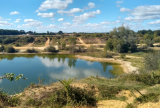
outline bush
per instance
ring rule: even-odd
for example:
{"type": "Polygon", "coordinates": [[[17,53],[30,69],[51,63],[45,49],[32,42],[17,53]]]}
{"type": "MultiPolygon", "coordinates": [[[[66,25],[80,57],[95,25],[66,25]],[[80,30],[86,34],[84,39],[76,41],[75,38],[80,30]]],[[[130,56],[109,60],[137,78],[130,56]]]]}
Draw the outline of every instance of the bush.
{"type": "Polygon", "coordinates": [[[53,52],[51,53],[56,52],[56,48],[51,46],[49,48],[48,46],[45,50],[48,52],[53,52]]]}
{"type": "Polygon", "coordinates": [[[32,49],[27,49],[26,52],[29,53],[37,53],[37,52],[34,48],[32,49]]]}
{"type": "Polygon", "coordinates": [[[0,91],[0,103],[1,101],[0,106],[0,107],[6,106],[15,107],[19,105],[20,103],[20,99],[17,97],[13,97],[15,96],[11,97],[7,94],[1,90],[0,91]],[[2,105],[3,103],[3,106],[1,106],[2,105]]]}
{"type": "Polygon", "coordinates": [[[20,46],[18,43],[14,45],[17,47],[20,46]]]}
{"type": "Polygon", "coordinates": [[[11,46],[8,46],[6,50],[7,53],[15,53],[15,49],[11,46]]]}
{"type": "Polygon", "coordinates": [[[120,58],[124,59],[126,55],[127,54],[122,54],[121,53],[120,58]]]}
{"type": "Polygon", "coordinates": [[[3,45],[1,45],[0,48],[0,52],[4,51],[4,49],[5,49],[3,45]]]}
{"type": "MultiPolygon", "coordinates": [[[[71,86],[71,90],[69,94],[70,99],[69,102],[70,102],[69,105],[71,104],[74,105],[78,105],[76,106],[80,105],[84,106],[87,105],[91,106],[95,106],[96,102],[96,100],[94,96],[94,92],[92,91],[86,91],[88,90],[72,87],[71,86]]],[[[67,105],[67,98],[66,98],[67,96],[66,91],[64,89],[60,89],[62,90],[59,90],[56,92],[52,94],[48,94],[49,97],[43,100],[45,101],[44,103],[50,106],[55,105],[60,105],[58,106],[62,107],[67,105]]]]}
{"type": "Polygon", "coordinates": [[[158,70],[160,67],[160,52],[151,52],[153,53],[149,53],[144,56],[144,68],[146,72],[153,71],[154,70],[158,70]]]}
{"type": "Polygon", "coordinates": [[[148,94],[146,94],[139,97],[135,99],[135,102],[145,103],[150,102],[158,102],[158,94],[152,93],[148,94]]]}

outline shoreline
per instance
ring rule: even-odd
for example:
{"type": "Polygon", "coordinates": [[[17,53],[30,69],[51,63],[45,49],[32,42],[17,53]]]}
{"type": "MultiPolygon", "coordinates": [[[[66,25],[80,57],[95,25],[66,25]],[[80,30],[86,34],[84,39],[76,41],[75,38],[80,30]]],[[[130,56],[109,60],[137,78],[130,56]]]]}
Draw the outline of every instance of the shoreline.
{"type": "Polygon", "coordinates": [[[120,64],[120,65],[123,69],[124,73],[128,73],[127,74],[134,72],[138,73],[137,68],[138,70],[138,68],[131,65],[131,62],[121,60],[112,58],[99,58],[87,56],[75,55],[76,58],[87,60],[94,61],[108,62],[112,63],[116,63],[120,64]]]}
{"type": "Polygon", "coordinates": [[[43,52],[39,53],[3,53],[5,54],[1,53],[0,54],[1,55],[23,55],[27,54],[31,55],[36,54],[34,55],[39,54],[74,54],[75,55],[75,59],[76,58],[92,61],[98,61],[105,62],[116,63],[120,64],[120,65],[123,69],[124,73],[128,73],[127,74],[134,72],[138,73],[137,68],[138,70],[138,68],[131,65],[131,62],[125,61],[119,59],[109,58],[98,58],[89,56],[85,56],[77,55],[77,53],[62,52],[55,53],[47,52],[43,52]]]}

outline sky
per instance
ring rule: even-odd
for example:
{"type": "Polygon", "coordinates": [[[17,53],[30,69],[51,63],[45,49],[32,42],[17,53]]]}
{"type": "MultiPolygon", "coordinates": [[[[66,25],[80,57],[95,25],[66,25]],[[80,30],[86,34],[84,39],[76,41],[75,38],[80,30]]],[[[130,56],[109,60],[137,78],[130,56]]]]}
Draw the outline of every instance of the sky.
{"type": "Polygon", "coordinates": [[[0,29],[10,29],[30,31],[35,31],[40,33],[49,31],[52,32],[57,32],[61,30],[64,32],[102,32],[108,32],[112,30],[116,27],[118,27],[122,25],[127,26],[132,30],[136,31],[146,29],[156,30],[160,29],[160,0],[124,0],[120,1],[116,0],[0,0],[0,29]]]}

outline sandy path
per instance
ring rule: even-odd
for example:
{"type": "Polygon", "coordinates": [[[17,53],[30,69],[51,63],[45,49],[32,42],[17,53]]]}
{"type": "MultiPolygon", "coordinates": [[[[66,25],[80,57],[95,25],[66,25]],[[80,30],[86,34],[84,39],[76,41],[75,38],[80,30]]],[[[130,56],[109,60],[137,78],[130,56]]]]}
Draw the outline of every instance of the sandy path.
{"type": "Polygon", "coordinates": [[[50,45],[50,38],[47,37],[47,40],[44,47],[49,47],[50,45]]]}
{"type": "Polygon", "coordinates": [[[97,58],[88,56],[84,56],[76,55],[75,57],[82,59],[94,61],[101,61],[106,62],[117,63],[121,64],[121,66],[123,69],[125,73],[129,73],[134,72],[132,71],[138,72],[137,69],[137,67],[133,67],[131,64],[131,62],[120,60],[116,60],[113,58],[97,58]]]}
{"type": "Polygon", "coordinates": [[[80,38],[78,37],[79,40],[81,44],[75,44],[80,46],[84,45],[86,47],[90,47],[91,45],[95,46],[99,46],[100,45],[105,46],[105,44],[100,44],[101,43],[99,39],[98,42],[99,44],[88,44],[84,43],[84,41],[80,38]]]}

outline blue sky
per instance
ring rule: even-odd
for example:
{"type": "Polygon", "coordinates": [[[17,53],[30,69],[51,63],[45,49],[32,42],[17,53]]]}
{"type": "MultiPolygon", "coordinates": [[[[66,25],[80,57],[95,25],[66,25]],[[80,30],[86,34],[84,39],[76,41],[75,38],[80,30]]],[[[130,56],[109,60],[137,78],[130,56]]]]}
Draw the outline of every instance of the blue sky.
{"type": "Polygon", "coordinates": [[[30,31],[28,30],[39,32],[44,32],[48,31],[53,32],[58,32],[60,29],[64,32],[108,32],[112,30],[116,27],[118,27],[122,25],[127,26],[131,29],[135,31],[145,29],[150,29],[155,30],[160,29],[160,1],[158,0],[102,0],[0,0],[0,29],[12,29],[30,31]]]}

